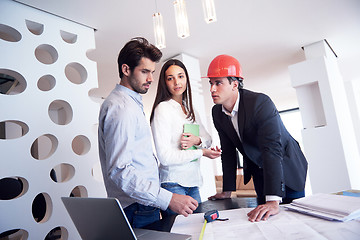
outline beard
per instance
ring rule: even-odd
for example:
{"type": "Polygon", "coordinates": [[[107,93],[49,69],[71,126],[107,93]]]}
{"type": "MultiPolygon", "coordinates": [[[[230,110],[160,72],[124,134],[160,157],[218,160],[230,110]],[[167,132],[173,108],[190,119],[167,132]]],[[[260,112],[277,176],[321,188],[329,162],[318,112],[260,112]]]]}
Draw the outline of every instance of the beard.
{"type": "Polygon", "coordinates": [[[146,84],[139,85],[133,84],[131,84],[133,89],[134,89],[134,91],[140,94],[144,94],[148,92],[148,88],[145,88],[145,86],[146,84]]]}
{"type": "Polygon", "coordinates": [[[134,91],[140,94],[144,94],[147,93],[149,88],[146,87],[146,85],[150,85],[152,83],[148,82],[141,84],[139,80],[133,77],[131,77],[130,82],[129,80],[130,85],[134,91]]]}

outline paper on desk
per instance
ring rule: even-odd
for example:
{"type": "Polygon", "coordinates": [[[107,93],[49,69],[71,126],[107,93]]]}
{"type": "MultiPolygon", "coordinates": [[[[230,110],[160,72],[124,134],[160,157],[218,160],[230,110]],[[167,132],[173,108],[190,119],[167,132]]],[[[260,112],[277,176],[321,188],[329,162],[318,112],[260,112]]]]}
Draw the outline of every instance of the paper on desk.
{"type": "Polygon", "coordinates": [[[304,223],[308,226],[312,228],[322,236],[329,240],[360,240],[360,220],[346,221],[348,222],[331,221],[325,220],[321,218],[316,217],[312,217],[312,216],[299,213],[290,211],[286,211],[284,212],[293,216],[298,220],[304,223]]]}
{"type": "MultiPolygon", "coordinates": [[[[295,218],[295,217],[283,210],[277,215],[270,217],[269,221],[264,221],[253,223],[248,220],[247,213],[253,209],[248,208],[243,208],[241,209],[227,210],[219,212],[220,218],[229,218],[229,221],[214,221],[207,224],[204,234],[204,240],[235,239],[243,239],[250,240],[254,239],[258,240],[263,239],[267,240],[272,239],[276,240],[283,239],[327,239],[309,226],[295,218]]],[[[178,233],[188,234],[192,235],[192,239],[198,239],[204,222],[204,213],[200,214],[193,214],[187,217],[177,216],[173,226],[171,232],[178,233]]]]}

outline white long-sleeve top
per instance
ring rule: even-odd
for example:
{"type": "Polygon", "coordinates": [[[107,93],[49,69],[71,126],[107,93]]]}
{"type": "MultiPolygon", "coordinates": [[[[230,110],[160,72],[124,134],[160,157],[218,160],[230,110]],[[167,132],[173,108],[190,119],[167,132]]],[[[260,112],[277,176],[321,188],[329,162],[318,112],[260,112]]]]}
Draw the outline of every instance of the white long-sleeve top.
{"type": "Polygon", "coordinates": [[[202,183],[202,179],[200,171],[200,158],[202,155],[202,149],[190,150],[182,150],[180,147],[180,141],[183,131],[184,124],[199,124],[199,134],[202,142],[200,146],[195,146],[198,148],[207,148],[211,146],[211,137],[204,127],[198,114],[195,111],[196,122],[192,122],[187,119],[179,103],[172,99],[159,103],[154,112],[154,116],[151,125],[156,151],[160,164],[159,168],[160,180],[162,182],[175,182],[185,187],[201,186],[202,183]],[[197,158],[199,160],[192,161],[197,158]]]}

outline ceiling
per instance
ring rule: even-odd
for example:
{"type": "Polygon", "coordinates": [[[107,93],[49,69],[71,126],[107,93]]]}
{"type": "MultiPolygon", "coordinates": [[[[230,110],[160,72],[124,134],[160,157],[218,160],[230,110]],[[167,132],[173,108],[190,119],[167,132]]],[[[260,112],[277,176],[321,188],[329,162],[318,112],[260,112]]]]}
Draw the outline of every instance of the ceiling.
{"type": "MultiPolygon", "coordinates": [[[[142,36],[154,43],[152,15],[156,10],[163,15],[166,39],[166,48],[162,50],[164,60],[180,53],[185,53],[199,59],[201,68],[201,74],[206,75],[208,65],[214,57],[220,54],[228,54],[237,58],[242,65],[244,78],[245,88],[266,93],[272,98],[280,110],[297,107],[296,91],[291,87],[291,82],[288,70],[288,66],[305,60],[302,47],[326,38],[337,55],[339,66],[345,81],[360,79],[360,75],[358,70],[360,62],[360,0],[215,0],[216,12],[218,21],[207,25],[203,18],[201,0],[186,0],[190,31],[190,36],[184,40],[177,37],[173,5],[173,0],[108,0],[104,1],[92,0],[16,0],[18,1],[85,25],[95,29],[96,49],[88,54],[89,58],[97,62],[98,66],[99,89],[92,93],[97,96],[106,97],[119,80],[116,63],[118,53],[125,43],[133,37],[142,36]]],[[[208,86],[204,79],[204,94],[207,99],[208,86]]],[[[153,85],[149,96],[153,96],[156,90],[153,85]]]]}

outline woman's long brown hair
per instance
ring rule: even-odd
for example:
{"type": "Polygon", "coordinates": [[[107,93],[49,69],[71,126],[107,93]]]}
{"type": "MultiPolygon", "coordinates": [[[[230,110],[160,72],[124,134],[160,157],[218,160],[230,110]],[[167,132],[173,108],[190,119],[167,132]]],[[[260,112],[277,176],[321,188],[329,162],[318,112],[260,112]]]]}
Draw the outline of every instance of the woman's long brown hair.
{"type": "Polygon", "coordinates": [[[176,59],[170,59],[163,65],[160,73],[156,97],[153,106],[150,118],[150,122],[152,122],[154,115],[154,111],[155,109],[161,102],[166,101],[172,98],[172,95],[168,89],[166,83],[166,78],[165,73],[168,68],[173,65],[175,65],[181,67],[184,71],[187,79],[185,92],[182,95],[182,100],[185,104],[185,106],[187,113],[187,119],[188,119],[193,122],[195,121],[195,116],[192,103],[192,98],[190,82],[189,76],[186,68],[184,64],[180,61],[176,59]]]}

